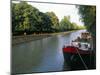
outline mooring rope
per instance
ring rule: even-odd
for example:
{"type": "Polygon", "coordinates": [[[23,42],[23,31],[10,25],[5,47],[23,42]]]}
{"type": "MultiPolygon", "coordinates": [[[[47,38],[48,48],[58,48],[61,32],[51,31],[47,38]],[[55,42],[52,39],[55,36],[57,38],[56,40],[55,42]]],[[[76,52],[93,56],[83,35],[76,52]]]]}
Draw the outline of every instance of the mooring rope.
{"type": "Polygon", "coordinates": [[[77,48],[76,49],[78,54],[86,70],[88,69],[88,68],[81,56],[77,48]]]}

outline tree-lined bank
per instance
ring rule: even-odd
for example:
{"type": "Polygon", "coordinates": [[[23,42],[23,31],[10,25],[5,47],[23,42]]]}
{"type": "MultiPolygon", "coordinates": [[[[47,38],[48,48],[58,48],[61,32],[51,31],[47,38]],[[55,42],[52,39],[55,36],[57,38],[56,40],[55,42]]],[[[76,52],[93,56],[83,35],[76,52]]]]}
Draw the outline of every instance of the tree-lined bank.
{"type": "MultiPolygon", "coordinates": [[[[67,32],[49,33],[49,34],[48,33],[39,34],[37,35],[37,34],[31,34],[31,35],[12,36],[12,45],[21,44],[21,43],[30,42],[30,41],[36,41],[36,40],[40,40],[44,38],[53,37],[53,36],[62,35],[63,36],[71,33],[74,32],[74,30],[73,31],[67,31],[67,32]]],[[[75,31],[76,31],[76,30],[75,31]]]]}
{"type": "Polygon", "coordinates": [[[55,13],[53,11],[44,13],[40,11],[35,7],[34,7],[31,5],[25,2],[22,2],[18,3],[12,3],[12,29],[13,35],[21,35],[25,33],[28,34],[37,34],[50,33],[61,32],[75,30],[79,29],[83,29],[86,27],[78,25],[76,23],[72,23],[70,20],[70,16],[64,16],[64,17],[60,22],[59,20],[55,13]]]}

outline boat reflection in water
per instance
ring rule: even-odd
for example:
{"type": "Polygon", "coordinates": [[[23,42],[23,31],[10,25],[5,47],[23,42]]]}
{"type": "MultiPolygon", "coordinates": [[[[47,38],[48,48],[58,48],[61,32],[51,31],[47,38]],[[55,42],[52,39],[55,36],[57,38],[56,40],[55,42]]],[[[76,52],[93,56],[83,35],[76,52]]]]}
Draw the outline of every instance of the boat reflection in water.
{"type": "Polygon", "coordinates": [[[67,67],[69,64],[70,68],[70,69],[75,70],[82,70],[82,69],[84,70],[87,69],[85,70],[90,69],[94,69],[95,67],[94,68],[95,63],[94,62],[94,58],[95,54],[93,50],[91,41],[92,37],[91,36],[88,32],[83,32],[85,33],[81,33],[81,37],[79,37],[73,41],[72,40],[71,45],[64,45],[63,49],[64,61],[64,70],[66,70],[66,65],[67,67]],[[67,65],[66,64],[67,62],[67,65]]]}

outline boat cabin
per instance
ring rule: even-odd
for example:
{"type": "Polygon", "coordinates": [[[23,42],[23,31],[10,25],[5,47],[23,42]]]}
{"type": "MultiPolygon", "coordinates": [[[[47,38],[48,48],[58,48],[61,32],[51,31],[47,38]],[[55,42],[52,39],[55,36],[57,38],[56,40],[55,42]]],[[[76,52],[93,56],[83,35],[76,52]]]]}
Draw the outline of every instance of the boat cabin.
{"type": "Polygon", "coordinates": [[[90,50],[90,43],[80,42],[72,42],[72,44],[71,45],[80,49],[81,50],[87,51],[90,50]]]}
{"type": "Polygon", "coordinates": [[[82,33],[81,34],[81,38],[84,39],[91,39],[91,34],[88,32],[84,32],[82,33]]]}

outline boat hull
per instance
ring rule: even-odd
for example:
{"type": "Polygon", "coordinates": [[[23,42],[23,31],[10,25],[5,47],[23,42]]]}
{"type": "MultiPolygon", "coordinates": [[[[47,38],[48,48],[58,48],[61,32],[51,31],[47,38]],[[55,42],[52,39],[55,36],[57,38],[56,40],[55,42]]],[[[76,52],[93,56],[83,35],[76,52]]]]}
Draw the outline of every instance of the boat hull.
{"type": "Polygon", "coordinates": [[[92,54],[93,55],[87,54],[80,54],[80,57],[77,53],[73,54],[75,53],[71,53],[63,52],[64,60],[68,65],[71,65],[69,66],[73,69],[90,69],[94,68],[93,64],[94,66],[94,55],[92,54]],[[84,66],[84,64],[85,64],[85,65],[84,66]]]}

